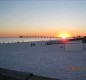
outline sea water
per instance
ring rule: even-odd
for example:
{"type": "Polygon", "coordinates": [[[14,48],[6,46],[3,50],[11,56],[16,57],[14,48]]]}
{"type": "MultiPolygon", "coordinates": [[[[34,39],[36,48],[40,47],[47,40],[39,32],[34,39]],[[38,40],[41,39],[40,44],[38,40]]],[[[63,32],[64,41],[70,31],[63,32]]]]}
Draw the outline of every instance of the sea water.
{"type": "Polygon", "coordinates": [[[40,41],[53,40],[56,40],[56,38],[0,38],[0,43],[9,43],[22,42],[27,42],[40,41]]]}

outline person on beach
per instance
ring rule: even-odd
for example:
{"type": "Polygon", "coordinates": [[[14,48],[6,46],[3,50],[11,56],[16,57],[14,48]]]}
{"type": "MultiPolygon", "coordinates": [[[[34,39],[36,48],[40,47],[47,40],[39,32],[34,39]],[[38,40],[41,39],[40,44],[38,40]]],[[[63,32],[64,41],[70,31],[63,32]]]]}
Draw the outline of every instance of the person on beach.
{"type": "Polygon", "coordinates": [[[31,46],[35,46],[35,43],[31,43],[31,46]]]}

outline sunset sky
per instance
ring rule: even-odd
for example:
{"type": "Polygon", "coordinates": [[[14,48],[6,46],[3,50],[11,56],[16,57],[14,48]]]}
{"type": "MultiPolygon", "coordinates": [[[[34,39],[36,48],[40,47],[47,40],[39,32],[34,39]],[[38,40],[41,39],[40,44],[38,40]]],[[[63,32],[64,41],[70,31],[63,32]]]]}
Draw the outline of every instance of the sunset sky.
{"type": "Polygon", "coordinates": [[[13,37],[22,35],[25,36],[34,36],[32,35],[39,36],[56,36],[61,33],[66,32],[72,35],[72,36],[76,36],[80,35],[82,36],[86,35],[86,0],[17,0],[19,1],[15,0],[11,1],[12,0],[0,0],[0,37],[13,37]]]}

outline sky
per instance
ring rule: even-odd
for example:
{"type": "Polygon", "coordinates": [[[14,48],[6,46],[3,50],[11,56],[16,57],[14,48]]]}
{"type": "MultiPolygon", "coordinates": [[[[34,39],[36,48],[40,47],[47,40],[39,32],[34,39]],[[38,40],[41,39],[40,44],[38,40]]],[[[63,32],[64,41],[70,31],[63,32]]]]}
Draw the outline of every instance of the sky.
{"type": "Polygon", "coordinates": [[[78,36],[78,35],[82,36],[86,35],[86,5],[86,1],[84,0],[0,0],[0,37],[14,37],[22,35],[25,36],[56,36],[61,33],[66,32],[72,35],[73,36],[78,36]]]}

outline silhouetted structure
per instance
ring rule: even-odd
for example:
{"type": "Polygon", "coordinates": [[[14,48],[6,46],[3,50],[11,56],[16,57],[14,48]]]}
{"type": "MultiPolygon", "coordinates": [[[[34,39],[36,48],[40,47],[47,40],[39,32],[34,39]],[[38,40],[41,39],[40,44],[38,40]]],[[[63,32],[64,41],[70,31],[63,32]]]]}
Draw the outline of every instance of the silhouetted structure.
{"type": "Polygon", "coordinates": [[[19,38],[23,38],[23,36],[19,36],[19,38]]]}

